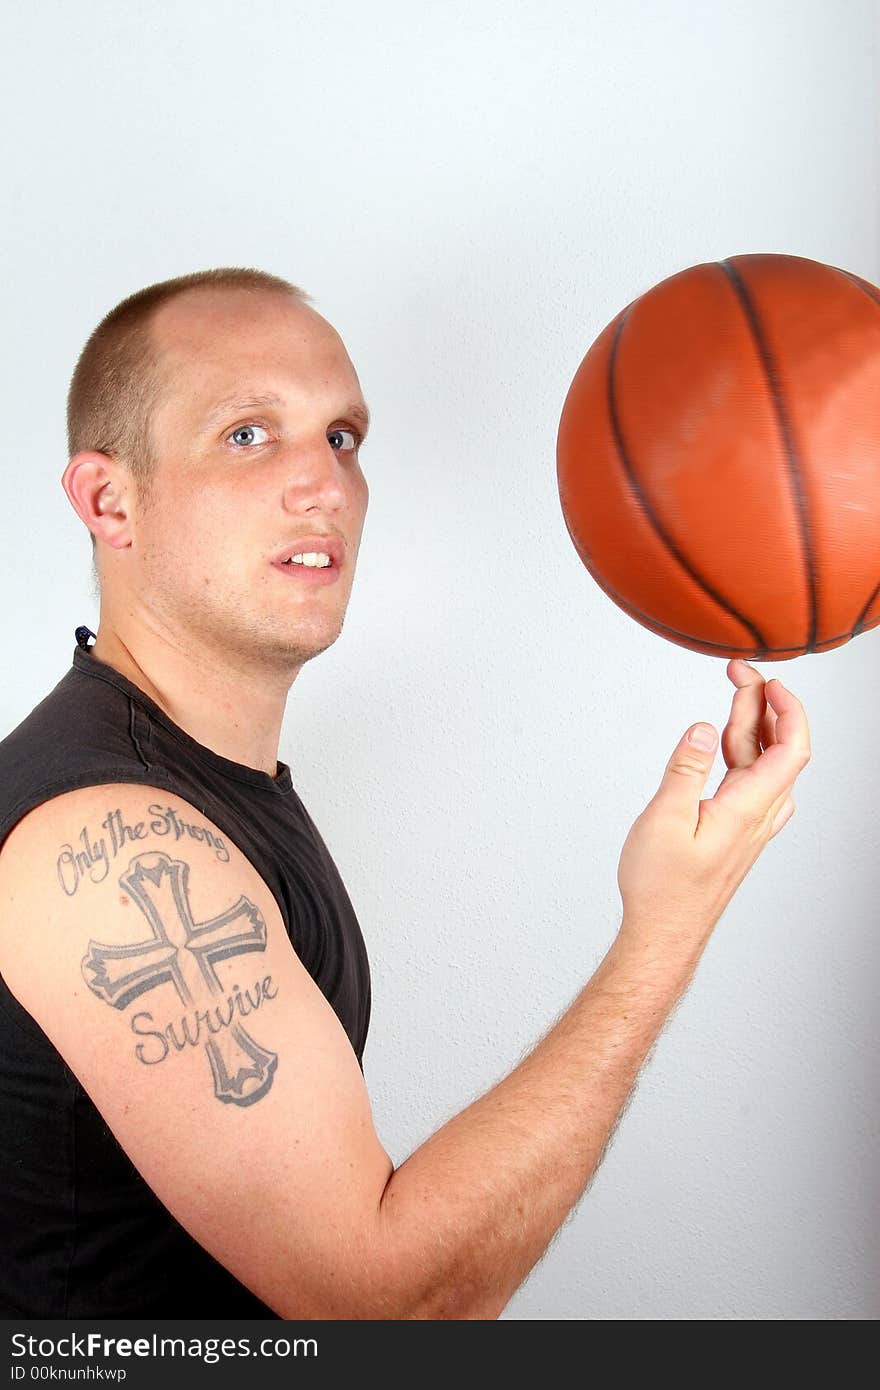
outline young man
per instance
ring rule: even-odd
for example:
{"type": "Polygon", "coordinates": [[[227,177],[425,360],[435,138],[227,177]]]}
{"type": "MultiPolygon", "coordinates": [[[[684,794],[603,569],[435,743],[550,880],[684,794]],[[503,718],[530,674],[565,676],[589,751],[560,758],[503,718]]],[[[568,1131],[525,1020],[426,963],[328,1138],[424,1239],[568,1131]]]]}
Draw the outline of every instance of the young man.
{"type": "Polygon", "coordinates": [[[329,853],[276,753],[287,694],[300,669],[341,633],[369,497],[357,450],[368,421],[358,377],[338,335],[295,287],[261,272],[228,270],[185,276],[133,295],[104,318],[85,346],[71,384],[65,493],[92,535],[102,603],[97,637],[80,627],[70,671],[0,746],[0,1243],[0,1311],[5,1317],[254,1316],[318,1319],[496,1318],[548,1245],[594,1173],[639,1071],[737,885],[792,812],[791,787],[809,758],[809,727],[798,699],[739,660],[727,666],[736,690],[721,745],[729,770],[713,799],[700,800],[715,751],[681,738],[652,801],[630,830],[617,871],[624,912],[618,935],[592,979],[529,1055],[503,1081],[444,1125],[396,1169],[375,1133],[361,1065],[370,1012],[369,966],[355,914],[329,853]]]}

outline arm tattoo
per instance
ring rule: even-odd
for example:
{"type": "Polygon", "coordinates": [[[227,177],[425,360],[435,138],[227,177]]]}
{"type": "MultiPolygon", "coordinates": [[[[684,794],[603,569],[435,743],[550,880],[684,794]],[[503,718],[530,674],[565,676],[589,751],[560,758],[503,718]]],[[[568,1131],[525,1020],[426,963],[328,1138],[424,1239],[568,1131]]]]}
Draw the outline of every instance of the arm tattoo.
{"type": "Polygon", "coordinates": [[[158,835],[173,834],[176,843],[184,835],[213,847],[217,860],[229,862],[229,851],[222,838],[204,826],[186,822],[174,808],[153,802],[148,808],[150,822],[138,821],[133,826],[126,823],[120,808],[111,809],[99,827],[107,833],[97,838],[91,835],[87,826],[83,826],[78,839],[79,848],[75,849],[72,843],[64,843],[57,857],[57,872],[60,885],[67,896],[73,896],[86,875],[93,883],[102,882],[110,873],[110,863],[126,844],[144,839],[149,832],[158,835]]]}
{"type": "Polygon", "coordinates": [[[236,983],[227,995],[214,967],[218,960],[265,949],[267,931],[265,920],[255,904],[243,896],[217,916],[195,923],[188,896],[189,864],[157,850],[136,855],[117,882],[144,915],[149,933],[135,944],[117,945],[91,940],[82,962],[82,974],[90,989],[107,1004],[124,1011],[133,1000],[166,984],[172,986],[186,1010],[177,1021],[155,1028],[153,1012],[139,1011],[130,1018],[132,1033],[145,1040],[135,1046],[136,1057],[145,1065],[155,1065],[187,1047],[202,1047],[207,1054],[217,1100],[243,1106],[253,1104],[269,1091],[279,1058],[256,1042],[238,1021],[277,996],[278,988],[267,974],[243,992],[236,983]]]}

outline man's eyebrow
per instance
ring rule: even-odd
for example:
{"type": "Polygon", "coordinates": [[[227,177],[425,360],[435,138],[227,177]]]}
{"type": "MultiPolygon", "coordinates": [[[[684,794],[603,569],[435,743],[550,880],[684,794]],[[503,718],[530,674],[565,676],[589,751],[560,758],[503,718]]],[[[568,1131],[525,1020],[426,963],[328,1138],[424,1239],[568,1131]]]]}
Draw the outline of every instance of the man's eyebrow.
{"type": "MultiPolygon", "coordinates": [[[[205,428],[209,427],[228,414],[257,407],[279,407],[283,405],[283,399],[274,393],[236,393],[215,404],[204,418],[205,428]]],[[[339,414],[350,417],[362,425],[365,433],[370,427],[370,413],[368,407],[354,401],[339,414]]]]}

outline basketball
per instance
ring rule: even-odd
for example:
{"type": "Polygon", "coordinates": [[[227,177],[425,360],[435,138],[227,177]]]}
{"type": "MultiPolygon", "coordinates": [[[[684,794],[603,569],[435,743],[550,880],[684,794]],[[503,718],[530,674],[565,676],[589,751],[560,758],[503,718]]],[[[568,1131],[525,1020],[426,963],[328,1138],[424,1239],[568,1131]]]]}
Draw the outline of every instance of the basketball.
{"type": "Polygon", "coordinates": [[[708,655],[777,661],[831,649],[880,624],[880,289],[855,274],[814,260],[782,254],[746,254],[687,268],[662,281],[623,308],[595,340],[577,370],[563,404],[557,439],[557,481],[565,524],[581,562],[608,597],[628,616],[668,641],[708,655]]]}

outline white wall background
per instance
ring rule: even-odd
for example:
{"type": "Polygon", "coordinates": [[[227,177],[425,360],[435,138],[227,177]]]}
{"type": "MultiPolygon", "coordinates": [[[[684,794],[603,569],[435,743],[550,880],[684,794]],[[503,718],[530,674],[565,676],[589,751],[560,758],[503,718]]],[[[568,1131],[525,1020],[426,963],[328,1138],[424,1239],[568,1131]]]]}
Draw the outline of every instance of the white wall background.
{"type": "MultiPolygon", "coordinates": [[[[2,731],[9,731],[68,669],[76,623],[96,624],[87,537],[63,495],[65,393],[78,352],[98,319],[125,295],[153,281],[218,264],[258,265],[302,284],[346,341],[376,420],[363,460],[372,496],[344,634],[293,686],[281,749],[350,889],[371,955],[375,1010],[364,1062],[378,1132],[396,1162],[512,1067],[586,981],[619,925],[616,862],[629,827],[655,790],[675,742],[696,718],[724,727],[732,693],[723,662],[663,641],[625,616],[587,576],[565,532],[555,482],[555,429],[570,378],[595,335],[635,295],[688,264],[750,251],[780,251],[828,261],[880,282],[877,7],[864,0],[729,0],[724,5],[603,0],[292,2],[37,3],[19,8],[4,42],[2,469],[2,731]]],[[[880,631],[823,654],[758,668],[781,677],[807,705],[814,755],[797,788],[797,815],[762,855],[721,920],[690,990],[665,1031],[592,1188],[503,1316],[515,1319],[867,1319],[880,1308],[880,1063],[876,1040],[880,631]]]]}

